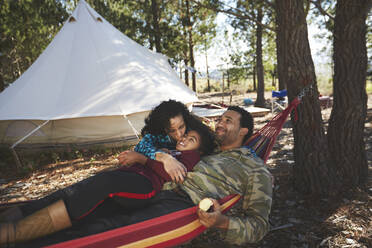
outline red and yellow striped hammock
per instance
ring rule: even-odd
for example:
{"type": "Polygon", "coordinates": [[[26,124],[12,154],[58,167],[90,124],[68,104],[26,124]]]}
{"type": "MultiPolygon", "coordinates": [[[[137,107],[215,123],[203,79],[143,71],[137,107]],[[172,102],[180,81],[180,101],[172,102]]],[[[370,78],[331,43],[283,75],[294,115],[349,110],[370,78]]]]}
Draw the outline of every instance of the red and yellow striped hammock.
{"type": "MultiPolygon", "coordinates": [[[[90,248],[113,247],[138,248],[149,247],[153,248],[160,247],[171,247],[188,241],[194,238],[203,232],[206,228],[200,224],[197,214],[196,215],[197,206],[182,210],[162,216],[138,223],[97,234],[74,240],[64,242],[47,247],[52,248],[62,248],[66,247],[83,248],[90,248]]],[[[219,200],[223,212],[227,211],[240,199],[240,195],[231,195],[219,200]]]]}

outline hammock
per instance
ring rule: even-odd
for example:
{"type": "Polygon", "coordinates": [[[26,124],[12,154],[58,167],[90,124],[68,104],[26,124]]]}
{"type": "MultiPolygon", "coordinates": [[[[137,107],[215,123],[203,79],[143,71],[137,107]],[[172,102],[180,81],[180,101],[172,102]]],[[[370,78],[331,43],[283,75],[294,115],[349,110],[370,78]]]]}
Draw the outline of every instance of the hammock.
{"type": "MultiPolygon", "coordinates": [[[[253,149],[257,155],[261,158],[266,162],[272,149],[277,137],[281,130],[287,118],[294,108],[296,110],[297,105],[300,103],[300,98],[296,97],[291,103],[288,107],[278,114],[269,122],[262,128],[253,134],[244,145],[253,149]]],[[[297,118],[297,112],[295,112],[296,116],[295,117],[295,121],[297,118]]]]}
{"type": "MultiPolygon", "coordinates": [[[[145,221],[102,233],[89,236],[70,241],[64,242],[47,247],[52,248],[77,247],[81,248],[86,247],[86,248],[115,247],[138,248],[149,247],[153,248],[158,247],[171,247],[185,242],[194,238],[203,232],[207,228],[201,225],[196,214],[197,206],[196,206],[145,221]]],[[[219,200],[223,214],[230,209],[240,199],[240,195],[231,195],[219,200]]]]}
{"type": "MultiPolygon", "coordinates": [[[[135,224],[100,233],[69,241],[59,243],[47,247],[52,248],[72,247],[76,248],[91,247],[161,247],[170,247],[184,243],[200,235],[206,228],[198,222],[198,217],[196,213],[197,205],[190,208],[178,211],[135,224]]],[[[288,116],[291,112],[300,103],[301,97],[296,97],[286,109],[279,113],[269,122],[262,128],[252,135],[252,136],[244,145],[254,150],[258,156],[266,162],[278,135],[282,128],[288,116]]],[[[219,200],[224,214],[227,211],[236,203],[240,200],[240,195],[231,195],[219,200]]]]}

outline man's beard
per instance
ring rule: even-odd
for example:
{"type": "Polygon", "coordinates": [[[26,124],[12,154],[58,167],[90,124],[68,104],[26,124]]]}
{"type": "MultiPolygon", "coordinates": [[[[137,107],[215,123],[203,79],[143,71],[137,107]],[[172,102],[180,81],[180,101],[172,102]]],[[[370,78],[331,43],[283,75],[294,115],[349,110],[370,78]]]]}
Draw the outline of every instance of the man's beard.
{"type": "Polygon", "coordinates": [[[215,137],[217,142],[220,144],[222,144],[225,139],[225,135],[216,135],[215,137]]]}
{"type": "Polygon", "coordinates": [[[226,137],[226,130],[220,128],[219,127],[216,131],[215,135],[216,141],[220,144],[222,144],[226,137]],[[224,131],[220,134],[218,134],[219,129],[220,130],[222,130],[224,131]]]}
{"type": "Polygon", "coordinates": [[[229,130],[221,128],[219,133],[217,131],[215,136],[216,140],[219,144],[220,145],[229,145],[234,143],[239,136],[238,137],[239,130],[229,130]]]}

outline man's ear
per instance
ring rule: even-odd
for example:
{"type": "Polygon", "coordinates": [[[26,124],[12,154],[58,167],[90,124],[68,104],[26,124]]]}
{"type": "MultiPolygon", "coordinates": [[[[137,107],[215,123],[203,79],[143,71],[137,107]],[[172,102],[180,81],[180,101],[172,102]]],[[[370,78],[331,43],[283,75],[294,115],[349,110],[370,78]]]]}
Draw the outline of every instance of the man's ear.
{"type": "Polygon", "coordinates": [[[239,133],[241,136],[244,136],[248,133],[249,129],[247,128],[240,128],[239,133]]]}

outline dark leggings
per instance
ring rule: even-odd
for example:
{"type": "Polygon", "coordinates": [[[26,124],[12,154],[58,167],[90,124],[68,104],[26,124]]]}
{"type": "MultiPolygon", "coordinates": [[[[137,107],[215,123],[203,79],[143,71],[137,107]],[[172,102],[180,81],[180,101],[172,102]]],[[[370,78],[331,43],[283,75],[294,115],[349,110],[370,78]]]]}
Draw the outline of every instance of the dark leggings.
{"type": "Polygon", "coordinates": [[[194,206],[194,204],[188,196],[181,196],[172,191],[161,191],[149,200],[150,204],[143,208],[130,211],[123,211],[123,209],[118,209],[112,208],[112,202],[104,204],[91,214],[71,227],[46,237],[33,241],[17,245],[17,247],[28,248],[44,246],[89,235],[106,231],[120,227],[136,223],[187,208],[194,206]]]}
{"type": "Polygon", "coordinates": [[[150,180],[143,176],[130,171],[116,170],[114,171],[103,172],[55,192],[39,200],[34,201],[21,207],[22,212],[26,216],[53,203],[58,200],[63,199],[71,219],[74,221],[80,220],[93,212],[105,202],[111,202],[122,208],[129,210],[140,208],[146,206],[155,193],[150,180]]]}

